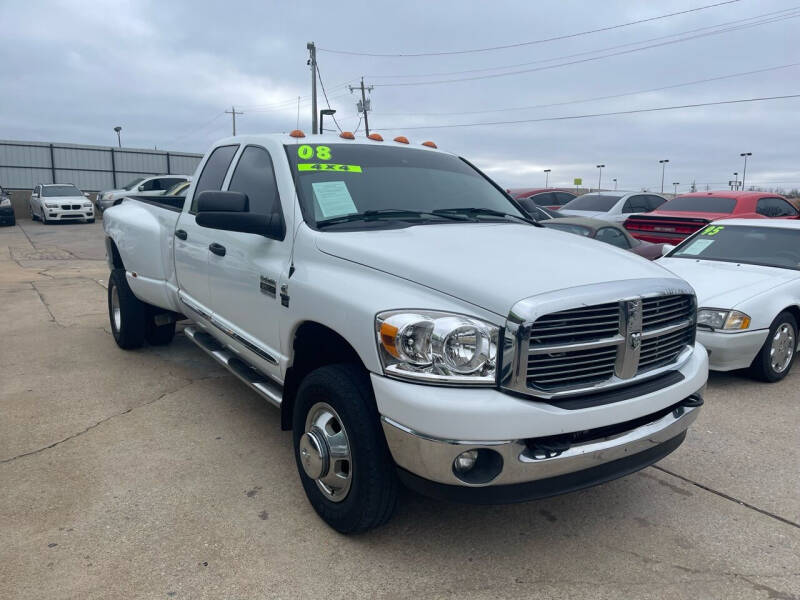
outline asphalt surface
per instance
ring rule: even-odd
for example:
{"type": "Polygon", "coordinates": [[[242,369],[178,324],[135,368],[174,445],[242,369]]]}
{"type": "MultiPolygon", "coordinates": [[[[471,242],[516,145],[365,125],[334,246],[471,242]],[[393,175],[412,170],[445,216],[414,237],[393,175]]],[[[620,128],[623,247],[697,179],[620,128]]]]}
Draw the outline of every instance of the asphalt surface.
{"type": "Polygon", "coordinates": [[[398,512],[388,526],[360,536],[344,537],[327,528],[307,503],[295,469],[289,432],[280,432],[278,413],[179,335],[169,347],[126,352],[117,348],[109,332],[105,288],[107,277],[101,223],[46,226],[22,219],[17,227],[0,228],[0,592],[1,599],[82,598],[739,598],[800,599],[800,367],[779,385],[760,384],[738,374],[712,375],[704,409],[683,447],[656,466],[602,486],[556,498],[516,505],[481,507],[447,504],[404,492],[398,512]]]}

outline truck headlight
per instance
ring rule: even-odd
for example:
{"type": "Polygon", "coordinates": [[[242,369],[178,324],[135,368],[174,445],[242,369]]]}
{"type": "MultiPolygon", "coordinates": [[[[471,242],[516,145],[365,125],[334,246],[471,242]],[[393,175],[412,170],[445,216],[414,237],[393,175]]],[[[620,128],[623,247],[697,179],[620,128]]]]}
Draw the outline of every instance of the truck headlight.
{"type": "Polygon", "coordinates": [[[734,310],[727,310],[707,308],[699,308],[697,316],[697,324],[715,329],[732,330],[741,330],[746,329],[750,326],[751,319],[748,315],[742,312],[734,310]]]}
{"type": "Polygon", "coordinates": [[[434,384],[480,385],[494,385],[499,327],[471,317],[449,313],[429,311],[387,311],[379,314],[376,319],[377,340],[384,371],[387,375],[434,384]]]}

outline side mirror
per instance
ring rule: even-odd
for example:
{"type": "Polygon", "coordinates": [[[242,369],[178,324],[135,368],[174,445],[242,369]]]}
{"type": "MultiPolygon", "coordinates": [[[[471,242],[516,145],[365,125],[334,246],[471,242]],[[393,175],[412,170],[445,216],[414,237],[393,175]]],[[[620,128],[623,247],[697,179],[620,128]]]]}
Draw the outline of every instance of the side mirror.
{"type": "Polygon", "coordinates": [[[676,246],[669,244],[663,244],[662,249],[662,256],[666,256],[668,253],[675,249],[676,246]]]}
{"type": "Polygon", "coordinates": [[[140,192],[144,191],[144,185],[139,185],[137,189],[140,192]]]}
{"type": "Polygon", "coordinates": [[[90,194],[88,193],[84,193],[83,195],[85,196],[83,197],[90,198],[90,194]]]}
{"type": "Polygon", "coordinates": [[[256,214],[248,212],[249,202],[247,195],[240,192],[226,191],[204,191],[197,195],[197,209],[196,222],[199,226],[215,229],[256,234],[272,239],[281,240],[285,238],[286,229],[281,213],[275,213],[271,215],[256,214]]]}

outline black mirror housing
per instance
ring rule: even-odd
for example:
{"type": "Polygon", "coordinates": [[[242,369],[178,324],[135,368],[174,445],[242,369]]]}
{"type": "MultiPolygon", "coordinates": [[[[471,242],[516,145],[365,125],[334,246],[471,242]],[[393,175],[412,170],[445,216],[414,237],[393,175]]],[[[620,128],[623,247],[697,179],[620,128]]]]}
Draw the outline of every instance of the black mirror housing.
{"type": "Polygon", "coordinates": [[[249,200],[247,195],[241,192],[231,191],[208,190],[200,192],[197,196],[197,207],[198,213],[207,212],[225,212],[240,213],[249,211],[249,200]]]}
{"type": "Polygon", "coordinates": [[[201,226],[214,229],[261,235],[268,238],[281,241],[285,239],[286,228],[281,214],[264,215],[245,212],[215,211],[206,211],[196,214],[196,223],[201,226]]]}

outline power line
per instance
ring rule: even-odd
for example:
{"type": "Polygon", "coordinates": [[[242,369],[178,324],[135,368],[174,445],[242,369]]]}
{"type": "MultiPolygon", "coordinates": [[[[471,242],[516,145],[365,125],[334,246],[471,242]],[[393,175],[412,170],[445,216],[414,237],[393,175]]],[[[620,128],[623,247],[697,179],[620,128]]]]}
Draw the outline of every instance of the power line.
{"type": "MultiPolygon", "coordinates": [[[[328,98],[319,68],[318,63],[316,64],[317,74],[318,80],[319,80],[328,109],[331,109],[330,102],[328,98]]],[[[336,119],[335,114],[330,114],[338,130],[342,133],[342,130],[338,123],[336,119]]]]}
{"type": "Polygon", "coordinates": [[[226,113],[224,111],[215,115],[213,118],[199,126],[164,143],[161,145],[164,146],[169,145],[177,141],[199,132],[216,121],[226,113]]]}
{"type": "Polygon", "coordinates": [[[383,116],[394,115],[439,116],[464,115],[537,109],[611,99],[671,89],[750,75],[800,66],[800,62],[737,73],[696,80],[653,88],[602,96],[557,102],[553,103],[494,109],[455,112],[451,111],[434,113],[421,113],[417,112],[407,113],[379,113],[383,116]]]}
{"type": "Polygon", "coordinates": [[[417,126],[380,128],[384,131],[398,131],[428,129],[437,129],[478,126],[519,124],[537,122],[570,120],[599,117],[612,116],[692,108],[763,101],[798,98],[800,94],[730,100],[711,102],[690,104],[621,111],[552,117],[506,121],[468,123],[439,125],[417,126]]]}
{"type": "Polygon", "coordinates": [[[800,8],[796,7],[760,14],[749,17],[702,27],[677,33],[650,38],[633,42],[600,48],[567,55],[492,67],[488,67],[455,71],[413,74],[367,75],[373,79],[438,77],[476,73],[509,69],[563,60],[645,44],[691,34],[735,25],[746,24],[745,26],[753,26],[765,23],[747,23],[771,17],[786,17],[800,8]]]}
{"type": "Polygon", "coordinates": [[[596,61],[611,57],[629,54],[652,48],[665,46],[703,37],[707,37],[769,23],[782,22],[790,18],[800,17],[800,11],[787,16],[774,17],[750,24],[727,28],[681,38],[617,52],[544,66],[501,73],[495,73],[478,76],[428,81],[398,82],[375,84],[375,87],[398,87],[443,84],[503,77],[553,69],[573,65],[596,61]]]}
{"type": "Polygon", "coordinates": [[[498,46],[471,49],[433,52],[401,53],[376,53],[318,48],[319,51],[338,54],[374,57],[419,57],[440,56],[487,52],[533,45],[573,38],[586,35],[613,30],[671,17],[696,12],[738,2],[741,0],[726,0],[717,3],[647,18],[585,31],[557,36],[553,37],[498,46]]]}

